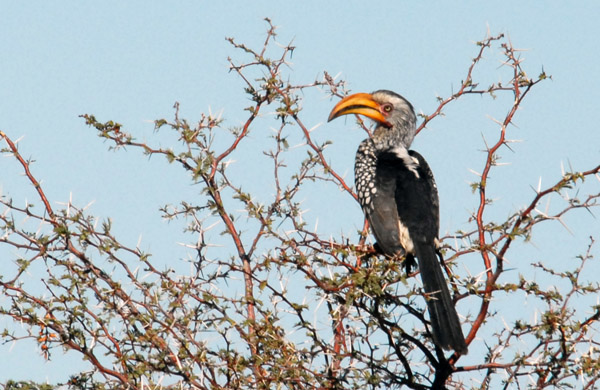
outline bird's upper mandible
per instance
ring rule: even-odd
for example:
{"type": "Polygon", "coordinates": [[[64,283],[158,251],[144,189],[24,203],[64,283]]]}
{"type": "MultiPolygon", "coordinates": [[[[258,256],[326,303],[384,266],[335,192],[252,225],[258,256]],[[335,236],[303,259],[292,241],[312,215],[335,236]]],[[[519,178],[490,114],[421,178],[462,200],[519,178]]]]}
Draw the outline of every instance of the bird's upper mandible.
{"type": "Polygon", "coordinates": [[[373,135],[373,140],[377,147],[384,148],[391,148],[402,146],[408,149],[414,139],[416,128],[416,117],[412,105],[404,98],[400,95],[394,92],[386,90],[379,90],[372,93],[359,93],[347,96],[337,103],[329,115],[328,122],[343,115],[354,114],[358,114],[363,115],[375,121],[377,125],[373,135]]]}
{"type": "Polygon", "coordinates": [[[389,127],[393,126],[387,121],[387,118],[393,109],[392,105],[388,103],[382,104],[374,100],[373,95],[368,93],[359,93],[347,96],[337,103],[329,115],[328,122],[340,116],[351,114],[360,114],[368,117],[385,126],[389,127]]]}

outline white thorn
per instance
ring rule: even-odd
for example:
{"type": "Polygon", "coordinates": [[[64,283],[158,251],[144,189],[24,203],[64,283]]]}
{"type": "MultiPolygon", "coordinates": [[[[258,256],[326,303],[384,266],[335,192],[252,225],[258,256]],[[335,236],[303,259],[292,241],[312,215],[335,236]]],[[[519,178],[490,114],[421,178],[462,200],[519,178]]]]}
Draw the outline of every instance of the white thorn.
{"type": "Polygon", "coordinates": [[[474,174],[480,177],[482,176],[481,174],[470,168],[468,168],[469,171],[474,174]]]}

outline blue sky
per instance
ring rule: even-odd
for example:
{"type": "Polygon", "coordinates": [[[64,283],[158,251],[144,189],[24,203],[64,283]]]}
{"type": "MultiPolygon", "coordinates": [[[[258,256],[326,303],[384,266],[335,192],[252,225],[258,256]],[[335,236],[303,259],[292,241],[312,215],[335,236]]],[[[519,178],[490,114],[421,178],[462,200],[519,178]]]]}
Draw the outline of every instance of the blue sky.
{"type": "MultiPolygon", "coordinates": [[[[478,48],[474,44],[488,33],[507,33],[515,47],[523,49],[524,67],[534,76],[544,70],[554,78],[536,87],[517,116],[510,137],[524,141],[503,152],[503,161],[512,163],[494,174],[500,195],[493,213],[506,217],[534,194],[529,186],[549,185],[559,179],[561,164],[578,170],[592,168],[600,159],[600,135],[597,116],[599,55],[597,39],[600,3],[594,1],[500,2],[317,2],[212,2],[190,1],[168,2],[50,2],[4,2],[0,7],[0,129],[19,142],[21,153],[36,160],[32,167],[54,205],[70,198],[81,207],[92,202],[91,213],[113,219],[116,233],[132,244],[139,241],[159,258],[172,254],[173,243],[182,242],[179,225],[161,222],[158,207],[196,196],[198,189],[190,185],[185,173],[156,159],[149,160],[136,151],[107,152],[107,147],[78,115],[92,113],[101,121],[116,120],[139,139],[153,141],[153,119],[172,117],[174,101],[181,102],[181,116],[197,121],[201,113],[222,111],[226,126],[238,125],[247,117],[242,110],[248,104],[239,79],[228,71],[227,57],[244,60],[224,39],[230,36],[257,49],[263,42],[267,25],[263,20],[267,16],[279,27],[278,42],[295,46],[290,75],[299,83],[321,79],[323,70],[346,79],[352,92],[366,92],[382,88],[391,89],[407,97],[418,111],[428,113],[437,107],[436,95],[447,96],[458,86],[478,48]]],[[[449,109],[418,136],[413,146],[426,156],[436,175],[442,200],[442,234],[462,228],[475,201],[467,183],[476,179],[469,170],[482,168],[482,135],[493,135],[496,128],[490,117],[502,118],[505,106],[494,105],[491,100],[471,97],[449,109]]],[[[304,119],[311,127],[321,123],[317,136],[335,141],[327,157],[351,179],[354,150],[364,133],[352,130],[353,120],[324,123],[334,103],[324,93],[304,102],[304,119]]],[[[10,379],[66,381],[65,372],[42,360],[35,344],[0,345],[0,382],[10,379]],[[36,363],[35,373],[22,367],[23,358],[36,363]]],[[[600,230],[599,221],[582,212],[566,221],[572,232],[548,243],[560,230],[544,229],[527,250],[527,256],[569,258],[585,250],[585,236],[600,230]]],[[[0,159],[0,191],[16,200],[33,199],[34,194],[11,159],[0,159]]],[[[320,232],[352,233],[362,220],[358,205],[348,212],[348,230],[333,222],[320,223],[320,232]]],[[[498,53],[491,53],[481,72],[483,79],[494,83],[506,74],[500,66],[498,53]]],[[[0,247],[0,261],[9,261],[7,251],[0,247]]]]}

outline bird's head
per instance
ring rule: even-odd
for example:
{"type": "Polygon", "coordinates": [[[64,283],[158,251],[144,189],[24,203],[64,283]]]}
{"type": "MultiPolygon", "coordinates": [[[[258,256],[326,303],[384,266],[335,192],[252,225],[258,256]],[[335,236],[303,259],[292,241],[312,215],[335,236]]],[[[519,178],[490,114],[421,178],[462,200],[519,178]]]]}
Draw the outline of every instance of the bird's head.
{"type": "Polygon", "coordinates": [[[374,143],[378,150],[384,150],[391,149],[401,146],[408,149],[413,141],[416,131],[416,117],[412,105],[404,98],[400,95],[388,90],[379,90],[372,93],[359,93],[348,96],[338,102],[331,112],[328,121],[347,114],[358,114],[363,115],[375,121],[377,125],[372,137],[374,143]]]}

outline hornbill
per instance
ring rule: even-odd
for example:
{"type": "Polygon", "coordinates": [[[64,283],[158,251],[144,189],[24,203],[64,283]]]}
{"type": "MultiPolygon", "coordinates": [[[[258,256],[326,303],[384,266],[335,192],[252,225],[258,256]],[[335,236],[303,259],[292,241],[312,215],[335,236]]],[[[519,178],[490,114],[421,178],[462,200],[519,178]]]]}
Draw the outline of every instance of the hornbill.
{"type": "Polygon", "coordinates": [[[376,127],[371,137],[361,142],[356,155],[355,166],[355,182],[358,199],[376,239],[376,247],[387,256],[398,258],[405,257],[406,265],[414,264],[414,256],[418,259],[419,268],[429,310],[435,344],[445,349],[451,349],[460,354],[467,354],[467,348],[459,320],[436,254],[441,256],[438,249],[439,213],[439,203],[437,189],[432,172],[423,156],[409,148],[416,134],[416,117],[412,105],[400,95],[388,90],[379,90],[370,94],[360,93],[345,97],[332,110],[328,121],[347,114],[360,114],[376,121],[376,127]]]}

